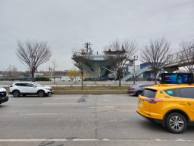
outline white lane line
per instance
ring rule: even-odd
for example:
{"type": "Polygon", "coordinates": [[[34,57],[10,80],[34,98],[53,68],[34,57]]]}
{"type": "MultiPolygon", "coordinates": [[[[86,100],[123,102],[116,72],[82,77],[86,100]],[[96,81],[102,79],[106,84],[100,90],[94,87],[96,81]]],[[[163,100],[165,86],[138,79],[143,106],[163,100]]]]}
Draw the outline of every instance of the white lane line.
{"type": "Polygon", "coordinates": [[[74,139],[71,141],[100,141],[97,139],[74,139]]]}
{"type": "Polygon", "coordinates": [[[102,141],[110,141],[110,139],[102,139],[102,141]]]}
{"type": "Polygon", "coordinates": [[[137,139],[130,139],[132,140],[128,139],[130,140],[125,139],[127,140],[111,139],[113,140],[109,139],[71,139],[73,140],[67,139],[0,139],[0,142],[36,142],[51,141],[57,141],[55,142],[59,141],[57,142],[63,141],[61,142],[66,141],[82,142],[98,141],[111,141],[115,142],[113,141],[118,142],[144,142],[144,141],[147,142],[194,142],[194,138],[193,140],[179,139],[172,140],[158,139],[141,139],[143,140],[137,139]]]}
{"type": "Polygon", "coordinates": [[[178,140],[174,140],[177,141],[181,142],[182,140],[182,142],[187,141],[189,140],[180,139],[176,139],[178,140]]]}

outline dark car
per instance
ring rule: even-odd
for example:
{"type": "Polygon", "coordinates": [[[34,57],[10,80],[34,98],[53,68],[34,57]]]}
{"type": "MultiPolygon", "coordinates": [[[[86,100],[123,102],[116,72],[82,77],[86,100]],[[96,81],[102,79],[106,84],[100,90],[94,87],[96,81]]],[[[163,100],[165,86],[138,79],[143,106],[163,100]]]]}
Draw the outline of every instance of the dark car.
{"type": "Polygon", "coordinates": [[[8,99],[8,95],[6,89],[2,88],[0,88],[0,104],[8,101],[9,97],[8,99]]]}
{"type": "Polygon", "coordinates": [[[136,95],[137,96],[141,95],[145,87],[155,85],[153,84],[137,84],[139,85],[135,85],[128,88],[128,92],[127,93],[131,95],[136,95]]]}

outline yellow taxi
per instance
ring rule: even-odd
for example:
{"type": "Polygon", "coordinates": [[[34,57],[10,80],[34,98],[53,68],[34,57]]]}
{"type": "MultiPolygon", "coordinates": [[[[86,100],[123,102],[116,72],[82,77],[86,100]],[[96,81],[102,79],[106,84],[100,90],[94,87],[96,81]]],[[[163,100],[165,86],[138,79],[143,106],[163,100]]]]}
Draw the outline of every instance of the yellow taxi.
{"type": "Polygon", "coordinates": [[[185,131],[187,129],[188,125],[194,125],[194,84],[180,84],[178,85],[174,84],[168,85],[170,84],[160,84],[152,86],[146,87],[142,94],[138,98],[138,105],[137,112],[141,115],[145,117],[149,120],[155,122],[160,123],[170,131],[170,132],[175,133],[181,133],[185,131]]]}

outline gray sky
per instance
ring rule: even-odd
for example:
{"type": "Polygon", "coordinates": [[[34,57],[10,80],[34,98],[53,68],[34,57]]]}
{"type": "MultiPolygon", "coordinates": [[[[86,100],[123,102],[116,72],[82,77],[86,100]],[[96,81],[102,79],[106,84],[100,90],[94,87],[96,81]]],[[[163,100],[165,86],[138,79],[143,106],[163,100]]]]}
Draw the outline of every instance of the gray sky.
{"type": "Polygon", "coordinates": [[[48,70],[49,65],[52,65],[51,61],[55,59],[58,65],[57,70],[66,70],[74,67],[71,58],[73,48],[78,50],[83,47],[83,44],[88,41],[92,43],[92,49],[95,51],[102,52],[104,47],[116,39],[122,40],[125,39],[135,39],[140,48],[149,43],[149,39],[165,37],[171,44],[172,48],[177,48],[181,40],[190,41],[194,39],[194,0],[0,0],[0,49],[1,53],[0,62],[0,70],[6,70],[10,64],[16,66],[20,70],[26,71],[27,69],[24,65],[20,63],[16,55],[17,44],[17,40],[23,41],[30,40],[34,40],[47,41],[53,53],[51,60],[37,68],[40,70],[48,70]]]}

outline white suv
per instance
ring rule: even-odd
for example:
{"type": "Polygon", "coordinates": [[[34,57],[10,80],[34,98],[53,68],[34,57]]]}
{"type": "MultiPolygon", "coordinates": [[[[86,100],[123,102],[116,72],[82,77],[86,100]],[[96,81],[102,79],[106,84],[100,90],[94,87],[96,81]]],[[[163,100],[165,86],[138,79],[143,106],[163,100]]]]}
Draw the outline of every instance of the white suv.
{"type": "Polygon", "coordinates": [[[17,82],[13,83],[10,87],[10,90],[9,91],[11,95],[12,93],[14,97],[19,97],[21,95],[25,96],[28,95],[39,95],[37,96],[42,97],[46,95],[49,96],[51,94],[52,94],[53,91],[51,87],[47,86],[43,86],[35,82],[17,82]]]}

